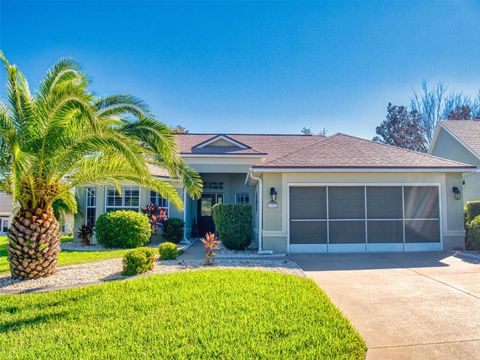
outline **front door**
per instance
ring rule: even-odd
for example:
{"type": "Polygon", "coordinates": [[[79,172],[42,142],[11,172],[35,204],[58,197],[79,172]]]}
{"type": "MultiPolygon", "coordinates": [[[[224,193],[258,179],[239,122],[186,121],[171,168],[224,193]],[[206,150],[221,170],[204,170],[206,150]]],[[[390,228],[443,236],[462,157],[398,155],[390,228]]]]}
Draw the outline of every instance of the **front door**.
{"type": "Polygon", "coordinates": [[[218,203],[223,203],[223,194],[211,193],[213,194],[208,194],[202,194],[198,202],[198,225],[199,235],[203,237],[207,232],[215,232],[215,228],[212,216],[212,206],[218,203]]]}

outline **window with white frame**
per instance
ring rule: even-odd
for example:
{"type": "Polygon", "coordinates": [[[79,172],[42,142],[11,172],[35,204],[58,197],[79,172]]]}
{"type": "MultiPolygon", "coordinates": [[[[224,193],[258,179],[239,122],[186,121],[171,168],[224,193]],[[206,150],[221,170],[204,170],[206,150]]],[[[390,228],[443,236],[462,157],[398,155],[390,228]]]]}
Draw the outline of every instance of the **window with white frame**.
{"type": "Polygon", "coordinates": [[[107,188],[106,205],[106,211],[126,210],[130,210],[139,211],[139,187],[122,187],[122,194],[119,193],[116,188],[107,188]]]}
{"type": "Polygon", "coordinates": [[[206,190],[223,190],[224,186],[224,182],[222,181],[208,181],[210,182],[204,181],[203,184],[203,189],[206,190]]]}
{"type": "Polygon", "coordinates": [[[150,203],[154,204],[157,206],[166,210],[168,210],[168,200],[160,195],[159,193],[152,191],[150,191],[150,203]]]}
{"type": "Polygon", "coordinates": [[[249,204],[249,193],[235,193],[234,196],[235,204],[249,204]]]}
{"type": "Polygon", "coordinates": [[[2,233],[6,234],[8,231],[9,226],[9,222],[8,219],[0,219],[1,228],[0,229],[2,233]]]}
{"type": "Polygon", "coordinates": [[[96,217],[96,196],[97,192],[95,187],[87,187],[86,192],[86,224],[89,224],[93,226],[95,225],[96,217]]]}

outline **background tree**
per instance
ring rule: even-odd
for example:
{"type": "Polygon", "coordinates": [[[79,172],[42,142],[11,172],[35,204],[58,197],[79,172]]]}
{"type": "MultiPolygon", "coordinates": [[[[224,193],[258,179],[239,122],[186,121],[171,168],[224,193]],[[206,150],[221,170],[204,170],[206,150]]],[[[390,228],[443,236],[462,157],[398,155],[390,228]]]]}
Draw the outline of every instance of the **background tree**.
{"type": "Polygon", "coordinates": [[[26,80],[15,65],[11,65],[0,50],[0,57],[6,67],[8,104],[0,100],[0,189],[12,195],[19,208],[14,217],[8,235],[8,255],[12,278],[34,278],[54,273],[60,248],[60,227],[51,207],[61,201],[63,209],[76,213],[77,205],[72,189],[84,185],[114,185],[120,191],[119,181],[125,180],[136,183],[159,193],[181,209],[183,205],[178,193],[170,183],[154,177],[149,173],[148,164],[156,165],[167,169],[171,177],[181,179],[190,196],[199,196],[201,192],[201,181],[199,175],[185,164],[178,154],[174,136],[167,126],[153,119],[148,107],[141,101],[128,95],[111,96],[97,99],[88,91],[87,77],[73,60],[61,60],[48,71],[35,94],[31,94],[26,80]]]}
{"type": "Polygon", "coordinates": [[[180,125],[178,125],[174,127],[171,127],[171,131],[175,134],[188,134],[189,131],[184,127],[180,125]]]}
{"type": "MultiPolygon", "coordinates": [[[[301,133],[304,135],[313,135],[311,128],[304,127],[301,129],[301,133]]],[[[318,135],[328,136],[327,135],[327,130],[326,128],[322,128],[318,135]]]]}
{"type": "Polygon", "coordinates": [[[467,105],[457,105],[454,109],[449,112],[447,119],[450,120],[468,120],[472,119],[472,113],[470,107],[467,105]]]}
{"type": "Polygon", "coordinates": [[[304,127],[301,129],[301,133],[304,135],[310,136],[313,135],[311,129],[311,128],[304,127]]]}
{"type": "Polygon", "coordinates": [[[397,106],[389,103],[387,107],[387,114],[386,119],[376,129],[377,136],[372,139],[377,142],[396,146],[416,151],[425,152],[428,150],[423,135],[423,130],[421,124],[421,116],[417,111],[413,110],[409,112],[405,106],[397,106]]]}
{"type": "Polygon", "coordinates": [[[421,115],[421,123],[423,130],[423,136],[428,147],[431,144],[435,129],[439,121],[447,119],[453,115],[457,120],[463,117],[470,115],[467,119],[476,118],[480,118],[480,90],[476,98],[473,99],[463,94],[462,92],[448,91],[448,87],[442,83],[438,83],[435,87],[430,88],[425,80],[419,92],[414,91],[411,101],[410,107],[421,115]],[[470,108],[470,113],[462,111],[467,108],[470,108]]]}

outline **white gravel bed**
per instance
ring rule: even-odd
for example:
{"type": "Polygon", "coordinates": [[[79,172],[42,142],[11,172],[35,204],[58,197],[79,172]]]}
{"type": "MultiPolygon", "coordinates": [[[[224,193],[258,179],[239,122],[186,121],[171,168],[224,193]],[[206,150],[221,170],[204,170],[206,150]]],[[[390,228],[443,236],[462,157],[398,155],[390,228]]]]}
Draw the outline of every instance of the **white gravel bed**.
{"type": "Polygon", "coordinates": [[[215,251],[217,258],[222,259],[242,259],[275,258],[279,258],[287,256],[282,253],[264,254],[258,255],[258,249],[248,249],[244,251],[230,250],[224,247],[221,243],[219,249],[215,251]]]}
{"type": "MultiPolygon", "coordinates": [[[[22,281],[14,280],[9,276],[0,276],[0,294],[5,294],[19,292],[42,291],[55,290],[61,288],[76,287],[94,283],[127,278],[121,274],[122,268],[122,259],[119,258],[105,260],[81,264],[62,266],[57,268],[57,273],[48,277],[32,280],[26,280],[22,281]]],[[[243,268],[265,270],[300,276],[304,276],[303,272],[295,262],[283,260],[228,260],[216,259],[213,266],[205,266],[203,260],[183,260],[179,259],[174,261],[156,261],[154,269],[140,276],[147,276],[155,274],[161,274],[189,270],[219,268],[243,268]]]]}
{"type": "MultiPolygon", "coordinates": [[[[83,245],[77,242],[70,241],[72,242],[65,242],[61,244],[61,249],[69,251],[82,251],[86,252],[95,251],[104,251],[121,250],[125,250],[122,248],[117,249],[113,248],[107,248],[101,244],[83,245]]],[[[186,244],[187,243],[181,243],[176,245],[179,250],[188,248],[190,245],[190,243],[186,244]]],[[[148,244],[144,247],[158,248],[159,244],[148,244]]]]}

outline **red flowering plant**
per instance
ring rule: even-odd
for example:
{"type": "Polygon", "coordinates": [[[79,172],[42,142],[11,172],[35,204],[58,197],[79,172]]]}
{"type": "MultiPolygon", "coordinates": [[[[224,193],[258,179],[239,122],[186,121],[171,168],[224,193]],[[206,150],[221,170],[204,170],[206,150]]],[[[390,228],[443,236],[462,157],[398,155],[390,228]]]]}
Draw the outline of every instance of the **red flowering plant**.
{"type": "Polygon", "coordinates": [[[205,249],[205,264],[208,265],[213,265],[214,257],[216,255],[215,252],[219,247],[221,241],[217,240],[214,233],[207,233],[204,238],[199,239],[202,241],[204,249],[205,249]]]}
{"type": "Polygon", "coordinates": [[[164,223],[167,219],[167,212],[164,208],[158,207],[155,203],[151,203],[141,210],[143,211],[142,212],[148,216],[150,222],[152,235],[155,235],[158,231],[158,230],[162,228],[164,223]]]}

